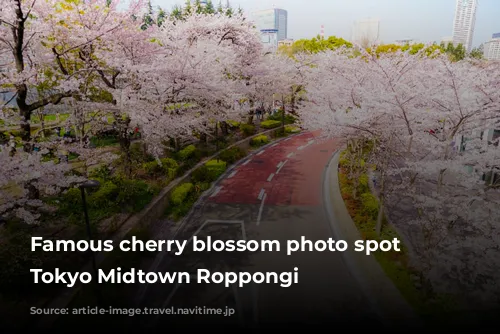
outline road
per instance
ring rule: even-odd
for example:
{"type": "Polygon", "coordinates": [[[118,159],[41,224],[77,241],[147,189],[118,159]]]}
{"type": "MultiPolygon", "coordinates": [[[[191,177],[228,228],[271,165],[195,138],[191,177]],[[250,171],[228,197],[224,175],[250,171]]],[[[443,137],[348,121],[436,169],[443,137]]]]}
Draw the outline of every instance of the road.
{"type": "MultiPolygon", "coordinates": [[[[167,255],[153,271],[185,271],[196,272],[197,268],[228,272],[292,272],[298,267],[299,282],[286,288],[273,284],[254,284],[239,288],[227,288],[218,284],[150,285],[143,304],[152,307],[235,307],[236,314],[223,320],[226,325],[242,325],[246,328],[281,328],[285,326],[320,325],[330,324],[339,325],[347,324],[352,329],[359,327],[374,329],[380,324],[370,305],[345,264],[340,252],[297,252],[287,256],[284,250],[287,240],[300,240],[301,236],[311,241],[335,239],[325,209],[322,193],[325,167],[340,144],[337,140],[320,140],[317,133],[304,133],[289,138],[263,150],[243,163],[217,185],[213,193],[197,210],[185,225],[176,239],[189,240],[194,233],[203,239],[210,235],[214,239],[279,240],[282,246],[281,252],[267,252],[245,253],[189,252],[189,246],[182,256],[167,255]]],[[[185,328],[222,323],[220,316],[184,316],[158,316],[150,325],[163,328],[185,328]]]]}

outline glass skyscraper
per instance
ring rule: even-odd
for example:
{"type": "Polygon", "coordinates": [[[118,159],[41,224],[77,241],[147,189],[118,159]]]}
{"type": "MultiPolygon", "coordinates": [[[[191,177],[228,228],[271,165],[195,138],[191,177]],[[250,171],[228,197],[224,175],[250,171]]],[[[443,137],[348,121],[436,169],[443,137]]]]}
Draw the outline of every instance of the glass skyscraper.
{"type": "Polygon", "coordinates": [[[476,12],[478,4],[478,0],[456,0],[456,9],[453,30],[453,43],[456,45],[461,44],[465,47],[467,51],[471,50],[472,43],[474,32],[476,17],[476,12]]]}
{"type": "Polygon", "coordinates": [[[287,39],[287,11],[282,9],[272,9],[255,12],[252,16],[257,28],[259,31],[268,32],[272,30],[277,30],[277,40],[276,42],[287,39]]]}

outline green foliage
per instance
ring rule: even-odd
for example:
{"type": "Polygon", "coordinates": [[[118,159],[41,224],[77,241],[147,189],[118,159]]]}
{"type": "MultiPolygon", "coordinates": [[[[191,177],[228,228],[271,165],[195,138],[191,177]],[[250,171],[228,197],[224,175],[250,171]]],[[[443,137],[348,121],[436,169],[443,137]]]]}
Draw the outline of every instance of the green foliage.
{"type": "Polygon", "coordinates": [[[292,56],[295,54],[304,52],[313,54],[330,50],[335,50],[342,47],[352,48],[353,44],[339,37],[331,36],[327,39],[319,36],[311,39],[303,39],[295,41],[291,46],[280,47],[280,51],[287,55],[292,56]]]}
{"type": "Polygon", "coordinates": [[[177,155],[178,160],[184,162],[188,160],[193,157],[196,153],[197,149],[195,145],[189,145],[178,152],[177,155]]]}
{"type": "Polygon", "coordinates": [[[143,167],[148,175],[156,177],[159,176],[167,176],[168,179],[172,179],[175,177],[177,170],[179,166],[177,162],[173,159],[169,158],[160,159],[160,165],[156,160],[148,162],[143,164],[143,167]]]}
{"type": "Polygon", "coordinates": [[[375,221],[377,219],[379,204],[377,199],[374,195],[369,192],[365,192],[367,193],[362,193],[360,196],[362,204],[362,212],[366,214],[375,221]]]}
{"type": "Polygon", "coordinates": [[[211,176],[216,179],[217,178],[221,175],[223,174],[227,167],[227,163],[225,161],[221,160],[214,159],[207,162],[205,164],[206,167],[211,176]]]}
{"type": "Polygon", "coordinates": [[[221,152],[219,156],[219,160],[220,159],[228,163],[228,164],[232,164],[240,160],[246,156],[247,152],[243,149],[237,146],[235,146],[221,152]]]}
{"type": "Polygon", "coordinates": [[[268,119],[269,120],[263,121],[260,124],[260,125],[262,128],[267,129],[273,129],[281,126],[281,121],[276,120],[272,120],[268,119]]]}
{"type": "Polygon", "coordinates": [[[104,147],[114,145],[118,143],[118,138],[109,136],[105,137],[92,137],[90,140],[92,145],[97,148],[98,147],[104,147]]]}
{"type": "Polygon", "coordinates": [[[302,130],[299,127],[287,125],[286,127],[285,125],[285,132],[289,134],[296,133],[300,132],[302,130]]]}
{"type": "Polygon", "coordinates": [[[265,135],[260,135],[253,138],[250,143],[252,146],[259,147],[269,143],[270,141],[270,139],[265,135]]]}
{"type": "MultiPolygon", "coordinates": [[[[274,114],[269,116],[268,116],[267,120],[279,121],[281,124],[282,120],[282,116],[283,112],[281,111],[279,111],[274,114]]],[[[296,118],[292,115],[290,114],[286,114],[285,117],[285,125],[290,125],[295,123],[296,122],[296,118]]]]}
{"type": "Polygon", "coordinates": [[[246,136],[250,136],[254,134],[255,134],[256,130],[254,125],[248,124],[241,124],[240,127],[240,131],[246,136]]]}
{"type": "Polygon", "coordinates": [[[172,192],[170,197],[170,201],[172,205],[176,206],[181,205],[190,194],[194,187],[192,183],[184,183],[175,188],[172,192]]]}
{"type": "Polygon", "coordinates": [[[232,120],[227,120],[229,121],[226,121],[228,125],[232,128],[238,128],[240,126],[240,122],[232,120]]]}

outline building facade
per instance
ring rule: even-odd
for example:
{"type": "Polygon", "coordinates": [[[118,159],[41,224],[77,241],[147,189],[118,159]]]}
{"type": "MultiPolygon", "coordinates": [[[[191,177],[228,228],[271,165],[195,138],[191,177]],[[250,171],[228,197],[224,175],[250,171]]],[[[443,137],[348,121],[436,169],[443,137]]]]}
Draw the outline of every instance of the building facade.
{"type": "Polygon", "coordinates": [[[282,40],[278,42],[278,46],[292,46],[294,42],[294,40],[292,39],[285,39],[287,40],[282,40]]]}
{"type": "Polygon", "coordinates": [[[366,19],[360,20],[355,22],[353,26],[351,40],[352,42],[363,46],[367,46],[378,43],[380,38],[380,21],[377,19],[366,19]]]}
{"type": "MultiPolygon", "coordinates": [[[[277,30],[277,42],[287,39],[288,34],[287,30],[288,26],[288,15],[286,10],[280,9],[275,8],[275,9],[264,10],[253,13],[253,19],[258,30],[262,32],[262,31],[277,30]]],[[[265,32],[264,35],[268,35],[265,32]]]]}
{"type": "Polygon", "coordinates": [[[456,6],[454,22],[453,27],[453,41],[454,45],[462,44],[466,49],[469,53],[471,51],[473,39],[476,17],[476,13],[478,4],[478,0],[456,0],[456,6]]]}
{"type": "Polygon", "coordinates": [[[500,33],[497,33],[492,35],[492,39],[484,44],[483,47],[483,56],[485,59],[492,60],[500,60],[500,33]]]}

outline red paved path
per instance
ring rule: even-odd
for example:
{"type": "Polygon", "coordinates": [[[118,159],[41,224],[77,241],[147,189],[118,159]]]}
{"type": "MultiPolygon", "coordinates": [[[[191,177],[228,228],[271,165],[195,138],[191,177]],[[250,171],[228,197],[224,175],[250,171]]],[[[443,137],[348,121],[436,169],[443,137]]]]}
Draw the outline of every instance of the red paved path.
{"type": "Polygon", "coordinates": [[[253,156],[248,164],[238,166],[236,174],[230,178],[224,179],[218,186],[222,187],[217,195],[208,200],[212,202],[227,204],[257,204],[262,201],[258,198],[261,189],[265,189],[266,195],[265,205],[321,206],[322,200],[322,178],[324,168],[337,146],[337,140],[317,140],[317,133],[305,133],[280,142],[276,146],[266,148],[262,154],[253,156]],[[277,175],[278,163],[286,161],[286,163],[277,175]],[[273,172],[275,174],[271,181],[267,180],[273,172]],[[293,156],[287,157],[293,152],[293,156]],[[308,145],[311,140],[315,141],[308,145]]]}

